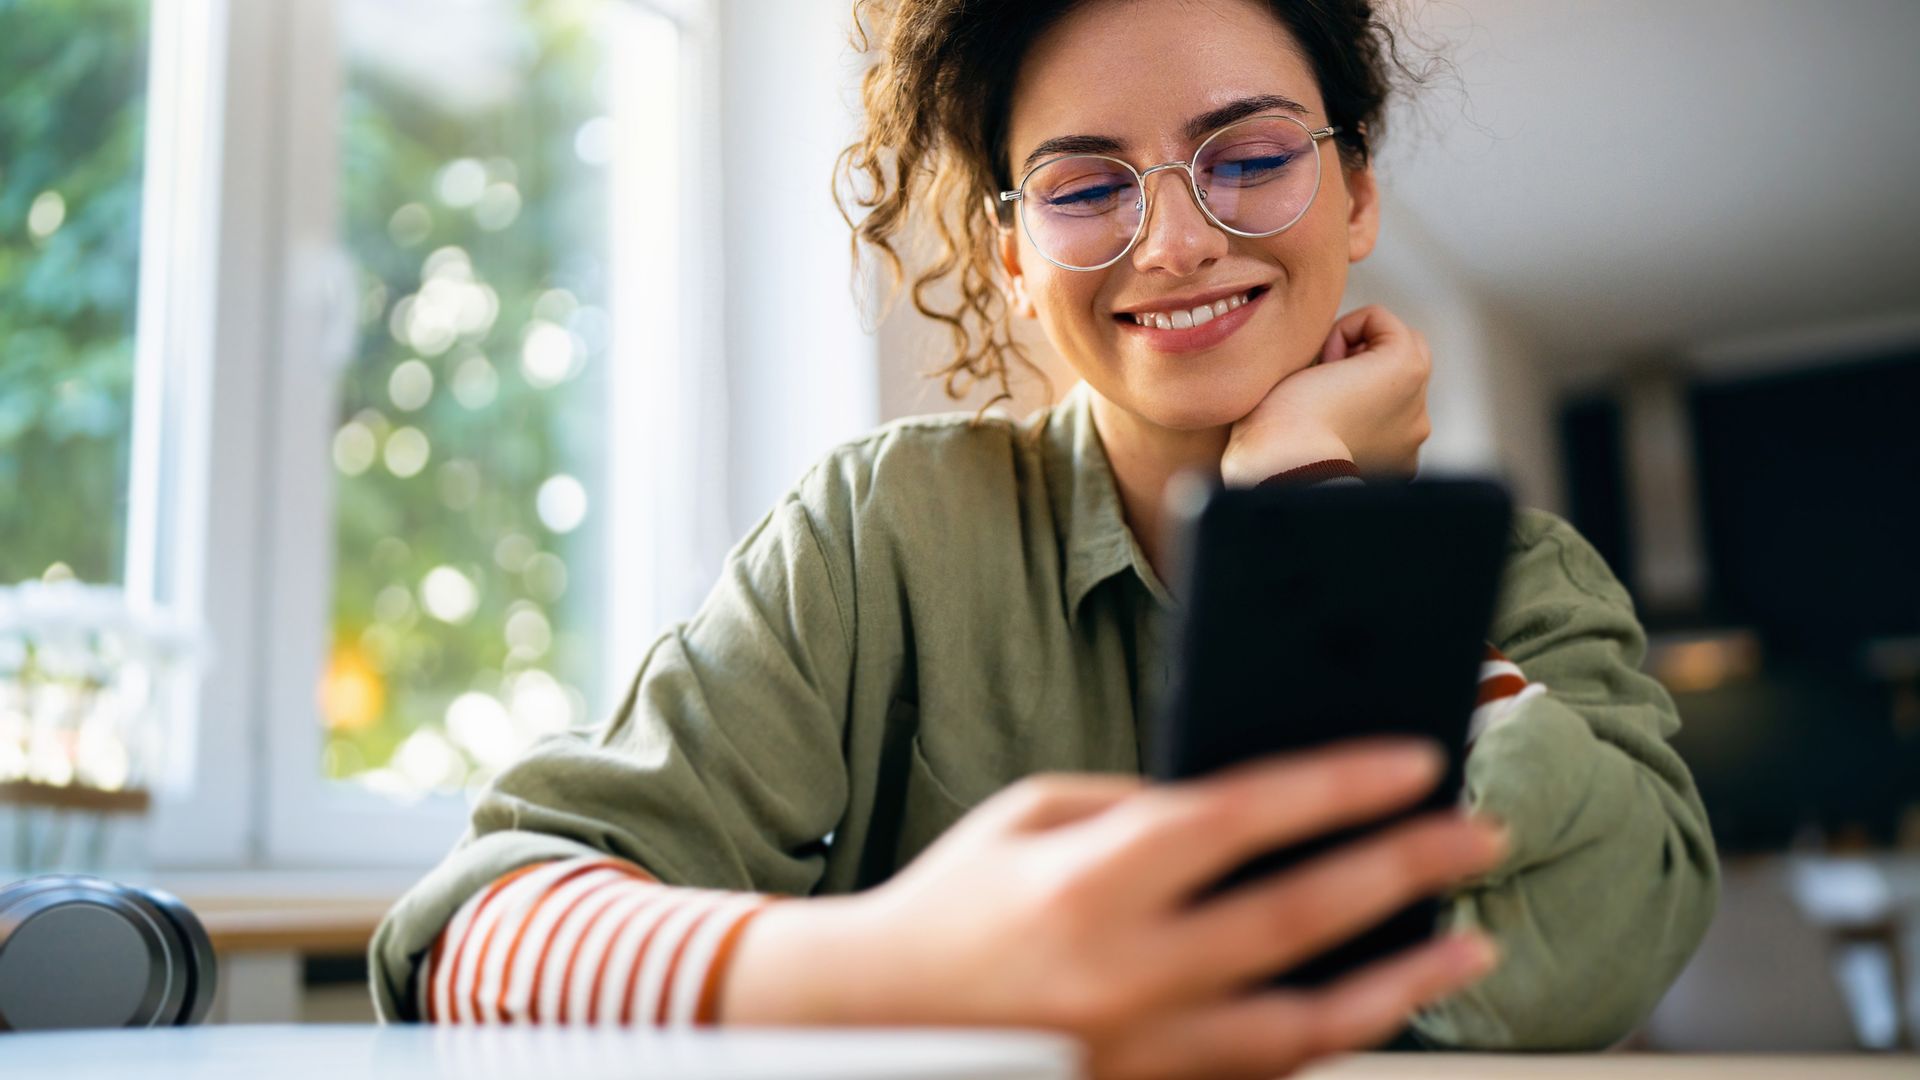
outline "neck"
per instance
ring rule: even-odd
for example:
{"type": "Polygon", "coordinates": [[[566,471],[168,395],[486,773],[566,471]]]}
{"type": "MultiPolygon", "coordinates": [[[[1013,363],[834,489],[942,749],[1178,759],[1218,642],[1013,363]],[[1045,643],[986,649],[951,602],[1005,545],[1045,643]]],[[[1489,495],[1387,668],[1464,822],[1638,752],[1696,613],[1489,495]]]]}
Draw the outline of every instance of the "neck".
{"type": "Polygon", "coordinates": [[[1095,390],[1091,402],[1093,419],[1111,466],[1126,521],[1161,581],[1170,581],[1171,537],[1167,535],[1165,490],[1176,475],[1193,470],[1217,476],[1230,431],[1227,426],[1191,431],[1164,428],[1117,407],[1095,390]]]}

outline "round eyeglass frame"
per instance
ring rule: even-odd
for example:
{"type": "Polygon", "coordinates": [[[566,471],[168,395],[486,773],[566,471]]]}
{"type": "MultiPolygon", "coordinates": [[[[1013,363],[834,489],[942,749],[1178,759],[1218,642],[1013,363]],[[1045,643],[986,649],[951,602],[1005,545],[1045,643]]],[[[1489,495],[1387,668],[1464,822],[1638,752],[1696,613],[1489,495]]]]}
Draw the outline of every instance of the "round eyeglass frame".
{"type": "MultiPolygon", "coordinates": [[[[1021,226],[1039,254],[1049,262],[1063,269],[1075,271],[1094,271],[1107,268],[1124,258],[1143,236],[1153,208],[1146,181],[1154,173],[1171,169],[1183,171],[1188,177],[1190,194],[1205,217],[1216,227],[1232,235],[1247,238],[1264,238],[1283,232],[1298,222],[1313,205],[1323,174],[1318,151],[1320,142],[1344,130],[1339,124],[1312,130],[1296,117],[1283,114],[1267,113],[1243,118],[1218,128],[1201,140],[1189,159],[1164,162],[1141,171],[1123,159],[1101,154],[1068,154],[1050,158],[1035,165],[1024,174],[1017,189],[998,192],[998,204],[1021,202],[1016,210],[1021,226]],[[1259,120],[1282,120],[1301,128],[1313,144],[1315,173],[1313,189],[1293,218],[1275,229],[1258,232],[1247,232],[1227,225],[1212,212],[1198,184],[1193,166],[1213,140],[1238,127],[1259,120]],[[1062,262],[1048,254],[1033,233],[1024,213],[1026,184],[1038,171],[1060,161],[1083,158],[1115,162],[1135,176],[1141,197],[1140,217],[1132,236],[1116,255],[1105,262],[1090,266],[1076,266],[1062,262]]],[[[993,200],[989,199],[990,212],[995,209],[993,200]]]]}

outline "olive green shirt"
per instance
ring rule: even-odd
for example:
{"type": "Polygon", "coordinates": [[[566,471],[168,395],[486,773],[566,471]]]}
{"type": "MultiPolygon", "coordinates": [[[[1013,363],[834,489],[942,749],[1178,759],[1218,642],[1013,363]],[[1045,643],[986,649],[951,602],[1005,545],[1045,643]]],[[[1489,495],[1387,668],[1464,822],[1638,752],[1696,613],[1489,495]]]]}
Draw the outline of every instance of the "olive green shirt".
{"type": "MultiPolygon", "coordinates": [[[[957,415],[898,421],[826,455],[735,548],[698,614],[661,634],[642,663],[627,700],[606,726],[546,739],[487,786],[457,847],[389,913],[372,944],[372,987],[383,1018],[411,1019],[409,984],[418,961],[459,905],[497,876],[532,861],[604,853],[633,861],[667,883],[799,895],[856,891],[883,882],[976,804],[1023,775],[1048,770],[1138,773],[1146,707],[1168,679],[1167,595],[1126,524],[1084,386],[1024,423],[957,415]]],[[[1717,868],[1705,815],[1685,766],[1664,740],[1679,726],[1672,699],[1638,668],[1646,643],[1627,594],[1592,547],[1557,516],[1525,509],[1516,516],[1490,641],[1547,689],[1477,741],[1466,773],[1471,800],[1511,825],[1514,850],[1501,870],[1451,901],[1450,919],[1486,927],[1503,947],[1504,963],[1480,985],[1419,1017],[1420,1035],[1443,1044],[1492,1048],[1593,1048],[1622,1036],[1655,1004],[1702,936],[1716,899],[1717,868]]]]}

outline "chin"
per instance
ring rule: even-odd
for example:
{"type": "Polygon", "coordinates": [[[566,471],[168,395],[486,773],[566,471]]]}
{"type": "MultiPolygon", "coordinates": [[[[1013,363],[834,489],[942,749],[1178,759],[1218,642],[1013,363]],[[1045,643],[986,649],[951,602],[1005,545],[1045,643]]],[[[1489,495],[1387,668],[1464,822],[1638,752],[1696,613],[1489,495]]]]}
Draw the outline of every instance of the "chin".
{"type": "Polygon", "coordinates": [[[1141,387],[1133,403],[1135,413],[1157,426],[1176,431],[1203,431],[1232,425],[1248,415],[1264,398],[1278,378],[1261,380],[1249,385],[1246,380],[1222,378],[1218,373],[1200,372],[1166,380],[1155,380],[1155,385],[1141,387]]]}

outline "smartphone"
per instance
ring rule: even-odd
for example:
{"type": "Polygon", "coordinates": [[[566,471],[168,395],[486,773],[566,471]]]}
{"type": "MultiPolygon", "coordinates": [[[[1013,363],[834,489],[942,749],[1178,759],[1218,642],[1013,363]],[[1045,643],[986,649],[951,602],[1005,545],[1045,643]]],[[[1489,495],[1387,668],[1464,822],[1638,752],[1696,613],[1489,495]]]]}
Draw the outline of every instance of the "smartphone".
{"type": "MultiPolygon", "coordinates": [[[[1365,736],[1418,735],[1433,739],[1449,752],[1445,777],[1421,803],[1390,817],[1271,853],[1236,871],[1217,885],[1216,892],[1278,870],[1410,816],[1456,804],[1462,788],[1467,734],[1508,540],[1512,504],[1500,484],[1474,478],[1285,489],[1213,489],[1180,512],[1182,608],[1176,620],[1174,673],[1148,747],[1148,772],[1159,780],[1195,777],[1245,761],[1365,736]]],[[[1433,934],[1439,903],[1429,898],[1395,914],[1365,933],[1275,978],[1284,985],[1316,985],[1424,940],[1433,934]]]]}

